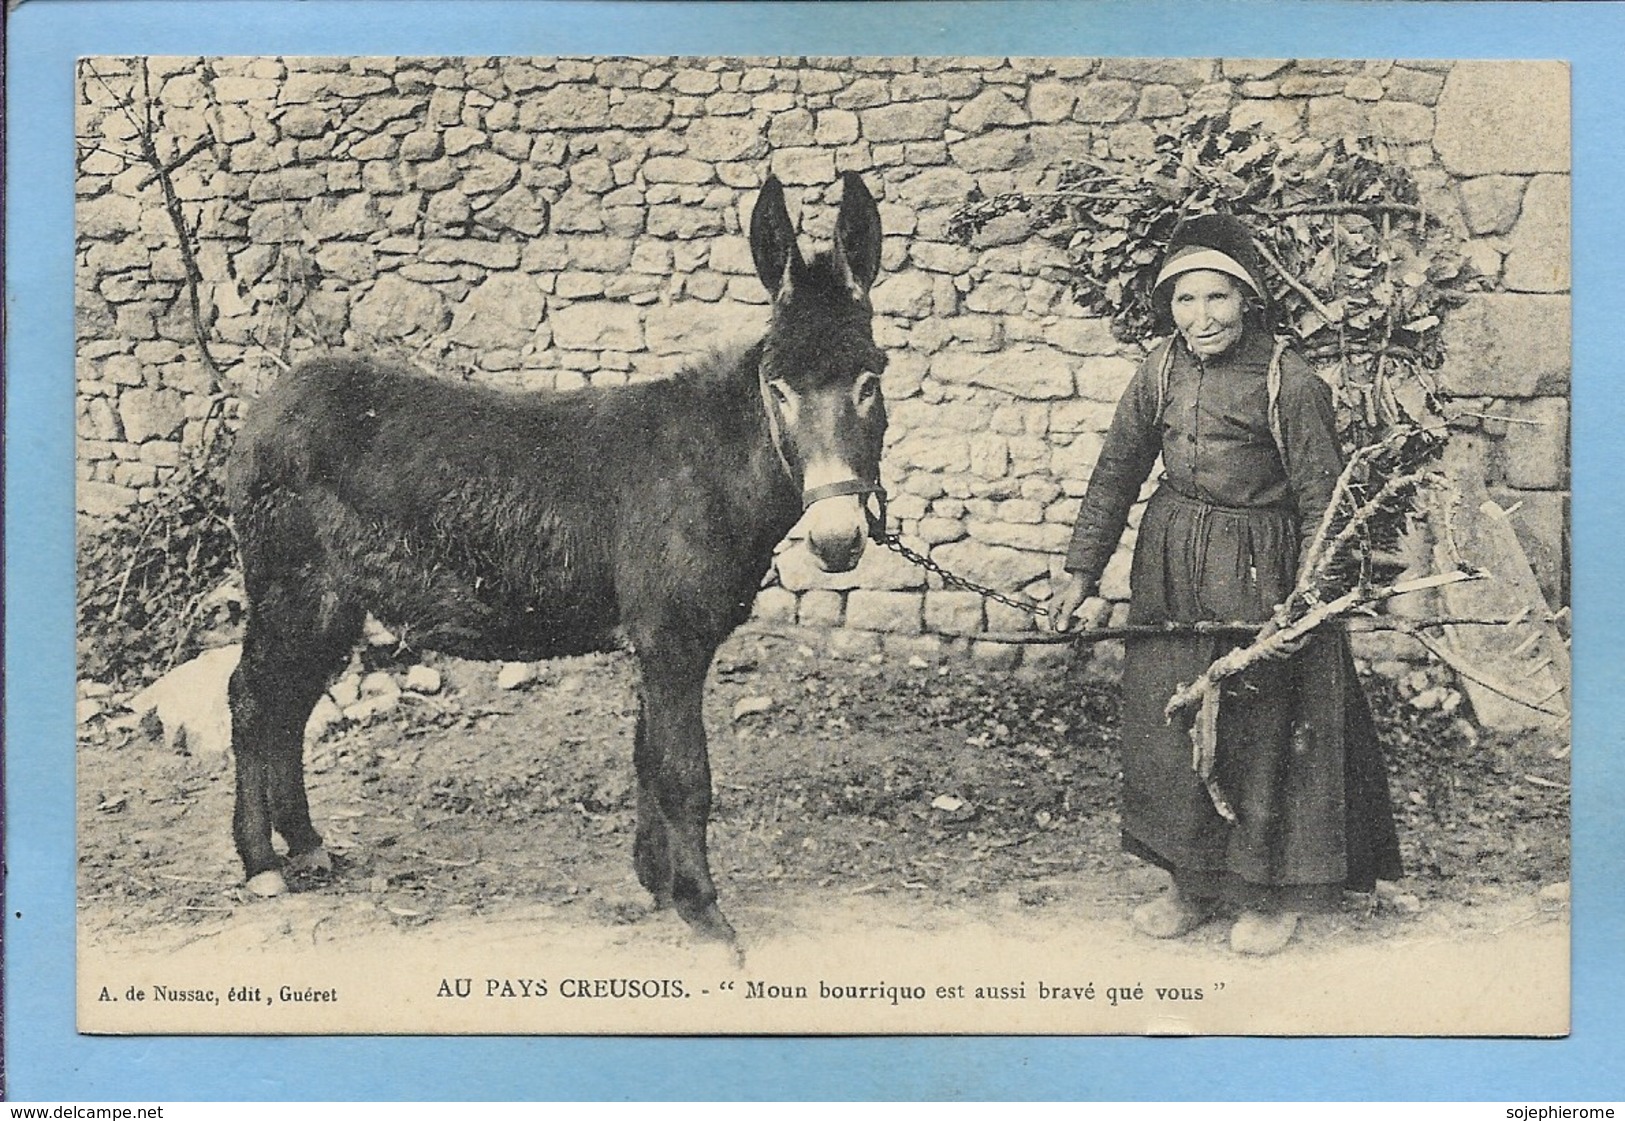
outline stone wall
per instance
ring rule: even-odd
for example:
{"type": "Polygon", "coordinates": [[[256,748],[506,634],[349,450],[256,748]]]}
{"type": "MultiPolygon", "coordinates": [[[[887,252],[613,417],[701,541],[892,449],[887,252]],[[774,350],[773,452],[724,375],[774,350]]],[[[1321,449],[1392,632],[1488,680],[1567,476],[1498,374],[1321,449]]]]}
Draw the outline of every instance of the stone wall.
{"type": "MultiPolygon", "coordinates": [[[[998,221],[967,247],[947,236],[947,221],[969,192],[1040,186],[1069,155],[1139,152],[1185,117],[1222,110],[1288,136],[1380,135],[1416,169],[1430,205],[1460,229],[1495,286],[1452,317],[1446,384],[1483,416],[1473,440],[1493,496],[1522,502],[1518,521],[1550,595],[1565,596],[1569,332],[1567,71],[1561,64],[1093,59],[215,59],[149,59],[151,103],[160,155],[174,163],[175,206],[193,231],[203,311],[228,392],[228,419],[286,362],[330,345],[387,350],[418,364],[518,386],[610,385],[671,374],[688,356],[761,330],[766,306],[741,229],[768,170],[786,183],[807,244],[830,236],[836,174],[857,169],[879,199],[886,238],[875,302],[891,422],[884,473],[906,540],[950,568],[1010,592],[1046,595],[1114,403],[1139,357],[1066,297],[1057,254],[998,221]]],[[[135,153],[145,100],[132,62],[98,58],[81,75],[77,298],[81,512],[104,518],[148,497],[199,437],[213,387],[194,336],[177,233],[159,188],[135,153]]],[[[1025,648],[975,637],[1030,629],[1027,615],[936,584],[895,556],[873,549],[854,574],[817,574],[803,550],[788,549],[757,606],[764,620],[826,632],[838,649],[933,654],[949,647],[1012,665],[1025,648]]],[[[1108,596],[1124,599],[1131,532],[1105,579],[1108,596]]]]}

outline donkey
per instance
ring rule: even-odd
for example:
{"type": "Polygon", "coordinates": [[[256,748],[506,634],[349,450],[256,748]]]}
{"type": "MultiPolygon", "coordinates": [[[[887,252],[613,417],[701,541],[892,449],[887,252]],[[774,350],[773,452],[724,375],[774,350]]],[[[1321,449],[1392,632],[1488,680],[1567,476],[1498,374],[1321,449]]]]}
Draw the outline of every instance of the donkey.
{"type": "Polygon", "coordinates": [[[829,572],[854,568],[874,527],[886,414],[880,380],[886,357],[873,341],[869,292],[880,267],[881,229],[877,205],[857,174],[845,173],[832,251],[803,260],[777,178],[768,177],[752,210],[750,240],[756,272],[773,299],[766,337],[731,358],[719,355],[670,379],[614,388],[514,393],[406,373],[354,355],[316,360],[283,376],[252,408],[228,465],[228,496],[238,534],[248,605],[242,655],[229,687],[236,774],[234,840],[252,892],[270,897],[287,891],[283,870],[330,872],[333,865],[310,818],[303,778],[302,732],[317,700],[348,659],[369,611],[416,648],[478,659],[529,660],[630,647],[640,667],[640,704],[633,751],[637,785],[636,875],[659,905],[672,905],[700,937],[734,944],[737,936],[720,910],[706,851],[712,783],[701,706],[704,679],[720,642],[746,619],[777,544],[803,518],[812,555],[829,572]],[[284,862],[272,846],[273,827],[287,845],[284,862]]]}

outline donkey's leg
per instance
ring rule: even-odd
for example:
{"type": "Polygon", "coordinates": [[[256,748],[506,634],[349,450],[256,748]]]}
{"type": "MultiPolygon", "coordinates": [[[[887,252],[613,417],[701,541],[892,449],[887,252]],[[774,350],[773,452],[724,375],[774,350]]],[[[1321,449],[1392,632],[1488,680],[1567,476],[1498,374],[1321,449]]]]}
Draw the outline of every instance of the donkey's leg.
{"type": "Polygon", "coordinates": [[[262,895],[278,895],[287,889],[270,839],[273,825],[287,843],[291,866],[303,869],[330,868],[321,838],[311,823],[303,780],[302,752],[304,727],[330,676],[341,666],[360,630],[362,614],[357,608],[324,609],[315,589],[272,586],[254,597],[241,660],[231,680],[232,735],[237,771],[234,837],[251,889],[262,895]]]}
{"type": "MultiPolygon", "coordinates": [[[[641,723],[644,731],[636,746],[635,763],[639,780],[640,802],[639,835],[645,860],[656,861],[664,837],[670,896],[680,915],[703,937],[733,944],[736,934],[719,909],[707,857],[707,827],[711,804],[711,780],[701,708],[703,685],[715,644],[667,634],[637,644],[641,670],[641,723]]],[[[660,898],[658,869],[653,869],[656,895],[660,898]]]]}
{"type": "Polygon", "coordinates": [[[647,741],[648,733],[644,705],[640,704],[634,739],[634,760],[637,773],[637,826],[634,847],[634,866],[639,882],[651,893],[658,907],[670,906],[673,901],[673,878],[668,837],[669,827],[662,809],[654,781],[653,768],[644,762],[651,757],[647,741]]]}

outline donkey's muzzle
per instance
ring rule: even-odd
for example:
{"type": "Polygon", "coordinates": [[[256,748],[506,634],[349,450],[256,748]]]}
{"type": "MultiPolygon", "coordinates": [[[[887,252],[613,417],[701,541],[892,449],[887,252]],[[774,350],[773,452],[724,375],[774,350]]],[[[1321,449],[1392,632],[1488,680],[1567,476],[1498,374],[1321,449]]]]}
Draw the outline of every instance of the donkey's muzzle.
{"type": "Polygon", "coordinates": [[[865,485],[833,484],[808,491],[804,496],[807,545],[819,567],[825,572],[845,572],[855,567],[863,554],[868,535],[868,520],[863,500],[868,491],[865,485]]]}

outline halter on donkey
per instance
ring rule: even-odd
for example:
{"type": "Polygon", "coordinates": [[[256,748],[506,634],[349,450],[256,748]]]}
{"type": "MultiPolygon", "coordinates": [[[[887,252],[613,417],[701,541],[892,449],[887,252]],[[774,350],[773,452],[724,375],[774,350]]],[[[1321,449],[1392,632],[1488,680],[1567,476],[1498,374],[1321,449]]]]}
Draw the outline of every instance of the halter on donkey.
{"type": "Polygon", "coordinates": [[[332,863],[310,818],[303,777],[301,737],[315,702],[348,659],[369,612],[415,647],[482,659],[535,659],[631,646],[642,673],[634,753],[637,780],[636,872],[658,903],[671,903],[700,936],[733,943],[736,935],[718,907],[706,849],[712,785],[700,703],[706,674],[719,643],[747,617],[778,542],[804,517],[808,546],[822,567],[839,571],[856,565],[870,531],[886,418],[868,294],[880,267],[879,209],[857,175],[847,173],[832,251],[803,260],[777,179],[765,183],[752,214],[750,240],[757,273],[772,296],[771,321],[764,339],[731,358],[717,357],[672,379],[614,388],[510,393],[409,374],[356,355],[315,361],[286,375],[252,408],[227,472],[249,603],[242,658],[230,684],[237,791],[233,833],[251,890],[266,896],[287,891],[286,871],[331,873],[332,863]],[[285,859],[272,846],[273,829],[287,845],[285,859]]]}

